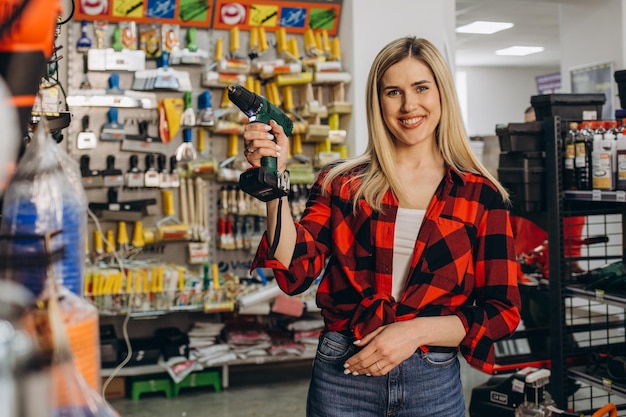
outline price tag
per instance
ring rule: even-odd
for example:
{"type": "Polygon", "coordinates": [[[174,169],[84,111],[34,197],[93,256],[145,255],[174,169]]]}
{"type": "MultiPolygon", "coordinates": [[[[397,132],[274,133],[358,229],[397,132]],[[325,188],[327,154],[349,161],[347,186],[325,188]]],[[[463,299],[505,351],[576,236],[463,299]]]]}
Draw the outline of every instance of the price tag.
{"type": "Polygon", "coordinates": [[[525,384],[523,381],[515,379],[513,379],[512,384],[512,391],[515,392],[522,393],[524,392],[525,384]]]}
{"type": "Polygon", "coordinates": [[[595,299],[598,301],[603,302],[605,292],[604,291],[604,290],[599,289],[595,289],[595,299]]]}
{"type": "Polygon", "coordinates": [[[612,389],[612,381],[607,378],[602,378],[602,383],[603,389],[607,391],[609,393],[611,393],[612,389]]]}
{"type": "Polygon", "coordinates": [[[626,192],[621,190],[620,191],[616,191],[616,201],[619,202],[626,202],[626,192]]]}
{"type": "Polygon", "coordinates": [[[602,191],[600,190],[593,190],[592,193],[592,201],[601,201],[602,199],[602,191]]]}

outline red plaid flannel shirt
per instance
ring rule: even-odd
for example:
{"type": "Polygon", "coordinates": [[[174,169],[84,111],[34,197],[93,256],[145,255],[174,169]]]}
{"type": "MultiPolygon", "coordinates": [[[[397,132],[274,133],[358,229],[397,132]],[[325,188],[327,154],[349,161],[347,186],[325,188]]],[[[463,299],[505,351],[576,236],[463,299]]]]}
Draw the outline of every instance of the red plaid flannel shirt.
{"type": "Polygon", "coordinates": [[[267,236],[263,236],[251,269],[259,267],[273,268],[279,288],[292,295],[304,292],[323,271],[317,294],[317,304],[321,308],[327,330],[352,331],[355,338],[361,338],[381,325],[422,316],[437,316],[457,314],[467,331],[459,349],[470,365],[491,374],[495,360],[493,342],[513,334],[520,320],[520,299],[517,285],[515,251],[508,211],[495,187],[484,177],[468,173],[462,176],[449,168],[428,208],[418,236],[406,286],[400,301],[391,297],[394,230],[397,206],[390,191],[385,195],[383,212],[375,212],[364,200],[359,202],[357,213],[353,213],[352,191],[358,184],[347,175],[333,181],[326,194],[322,193],[321,183],[326,171],[322,172],[313,186],[306,210],[296,226],[297,240],[292,261],[288,267],[275,260],[266,259],[269,249],[267,236]]]}

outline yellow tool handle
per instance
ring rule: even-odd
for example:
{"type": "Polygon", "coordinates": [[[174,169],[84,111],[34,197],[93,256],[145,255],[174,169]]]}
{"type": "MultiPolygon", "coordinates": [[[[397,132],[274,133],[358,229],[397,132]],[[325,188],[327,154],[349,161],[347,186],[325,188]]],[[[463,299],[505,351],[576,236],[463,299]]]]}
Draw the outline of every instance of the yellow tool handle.
{"type": "Polygon", "coordinates": [[[322,37],[323,49],[324,53],[328,55],[330,53],[331,49],[329,41],[328,32],[326,29],[322,30],[322,37]]]}
{"type": "Polygon", "coordinates": [[[131,294],[132,288],[132,281],[135,274],[136,273],[132,270],[129,270],[126,276],[126,288],[125,290],[126,294],[131,294]]]}
{"type": "Polygon", "coordinates": [[[218,289],[220,288],[220,284],[218,267],[217,263],[213,263],[212,266],[212,273],[213,287],[214,289],[218,289]]]}
{"type": "Polygon", "coordinates": [[[127,231],[126,222],[122,221],[121,221],[119,222],[118,223],[118,234],[117,243],[120,245],[125,245],[129,243],[129,239],[127,231]]]}
{"type": "Polygon", "coordinates": [[[162,211],[165,216],[172,216],[175,214],[174,205],[174,201],[173,192],[170,190],[161,190],[162,202],[162,211]]]}
{"type": "Polygon", "coordinates": [[[233,107],[233,104],[228,97],[228,87],[224,88],[221,100],[220,107],[221,108],[229,108],[233,107]]]}
{"type": "Polygon", "coordinates": [[[115,240],[114,233],[112,229],[110,229],[106,231],[106,253],[113,253],[115,250],[115,240]]]}
{"type": "Polygon", "coordinates": [[[307,29],[304,33],[304,43],[305,51],[310,54],[312,50],[316,48],[315,36],[314,33],[312,29],[307,29]]]}
{"type": "Polygon", "coordinates": [[[255,81],[254,77],[250,76],[247,76],[246,79],[245,84],[245,88],[250,91],[254,91],[254,85],[255,81]]]}
{"type": "Polygon", "coordinates": [[[287,51],[286,29],[283,26],[276,31],[276,35],[277,49],[278,54],[281,54],[287,51]]]}
{"type": "Polygon", "coordinates": [[[137,221],[134,223],[133,234],[132,245],[136,248],[140,248],[144,247],[145,244],[143,234],[143,226],[141,221],[137,221]]]}
{"type": "Polygon", "coordinates": [[[334,37],[332,41],[331,48],[331,52],[332,60],[339,61],[341,60],[341,58],[340,41],[338,37],[334,37]]]}
{"type": "Polygon", "coordinates": [[[281,104],[277,85],[275,81],[271,81],[266,84],[267,99],[274,105],[280,107],[281,104]]]}
{"type": "Polygon", "coordinates": [[[219,36],[216,40],[214,57],[214,61],[217,62],[221,61],[223,58],[223,38],[219,36]]]}
{"type": "Polygon", "coordinates": [[[198,137],[198,144],[197,148],[198,152],[202,152],[206,149],[205,142],[205,129],[203,128],[199,128],[197,133],[198,137]]]}
{"type": "Polygon", "coordinates": [[[230,29],[230,46],[229,51],[230,49],[231,56],[240,49],[239,34],[239,29],[236,25],[230,29]]]}
{"type": "Polygon", "coordinates": [[[328,115],[328,125],[331,130],[338,130],[339,128],[339,114],[337,113],[333,113],[328,115]]]}
{"type": "Polygon", "coordinates": [[[293,95],[293,91],[291,86],[284,86],[282,89],[283,96],[284,108],[289,111],[293,111],[295,107],[294,104],[293,95]]]}
{"type": "Polygon", "coordinates": [[[100,230],[96,229],[95,231],[94,229],[94,249],[97,254],[101,254],[105,251],[103,249],[103,245],[102,236],[100,230]]]}
{"type": "Polygon", "coordinates": [[[228,151],[227,156],[229,157],[233,157],[238,155],[238,142],[239,138],[237,134],[234,133],[229,135],[228,140],[228,151]]]}
{"type": "Polygon", "coordinates": [[[299,59],[300,55],[297,39],[294,37],[289,40],[289,52],[294,58],[299,59]]]}
{"type": "Polygon", "coordinates": [[[322,36],[321,32],[316,32],[315,35],[315,46],[319,51],[323,51],[323,47],[322,36]]]}
{"type": "Polygon", "coordinates": [[[185,279],[184,270],[181,268],[179,268],[178,271],[178,288],[180,292],[184,291],[185,285],[185,279]]]}
{"type": "Polygon", "coordinates": [[[296,155],[301,154],[303,153],[302,140],[301,134],[299,133],[294,133],[292,137],[292,147],[293,149],[292,154],[296,155]]]}
{"type": "Polygon", "coordinates": [[[250,29],[249,40],[249,50],[258,49],[259,43],[259,28],[257,27],[253,27],[250,29]]]}
{"type": "Polygon", "coordinates": [[[254,90],[252,90],[256,93],[254,94],[261,95],[261,81],[257,79],[255,79],[254,82],[254,90]]]}
{"type": "Polygon", "coordinates": [[[259,39],[258,44],[258,48],[259,52],[263,52],[268,49],[268,44],[266,34],[264,27],[263,28],[262,26],[258,28],[259,39]]]}

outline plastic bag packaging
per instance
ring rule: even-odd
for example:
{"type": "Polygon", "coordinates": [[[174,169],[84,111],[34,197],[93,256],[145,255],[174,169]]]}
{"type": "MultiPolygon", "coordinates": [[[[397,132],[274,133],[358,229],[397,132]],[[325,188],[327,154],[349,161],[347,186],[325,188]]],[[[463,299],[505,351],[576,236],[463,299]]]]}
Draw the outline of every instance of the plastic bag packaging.
{"type": "Polygon", "coordinates": [[[86,212],[87,203],[84,188],[76,186],[77,167],[71,165],[66,154],[49,135],[44,117],[35,130],[32,140],[21,159],[5,193],[0,233],[14,237],[2,242],[3,253],[13,260],[13,265],[6,273],[7,277],[22,284],[37,297],[41,294],[47,274],[46,269],[51,254],[53,259],[56,277],[74,293],[82,295],[85,256],[86,212]],[[45,253],[42,236],[52,231],[63,231],[53,238],[50,255],[45,253]],[[63,253],[62,259],[53,255],[63,253]]]}
{"type": "MultiPolygon", "coordinates": [[[[39,323],[47,323],[52,347],[52,361],[51,372],[52,388],[51,399],[52,417],[118,417],[118,413],[113,409],[99,393],[99,357],[93,358],[98,360],[91,373],[81,367],[81,363],[75,359],[75,351],[80,349],[81,353],[98,346],[98,317],[97,310],[87,301],[58,285],[54,276],[54,268],[49,267],[50,274],[43,294],[49,296],[41,299],[47,301],[47,308],[41,314],[47,314],[44,321],[39,319],[39,323]],[[89,340],[84,340],[87,334],[89,340]]],[[[40,324],[39,329],[47,326],[40,324]]]]}
{"type": "Polygon", "coordinates": [[[82,179],[78,163],[69,156],[62,147],[53,144],[52,148],[55,152],[58,161],[70,187],[69,192],[63,193],[63,228],[62,239],[65,250],[64,256],[61,262],[61,274],[63,285],[75,294],[83,296],[86,257],[85,253],[87,226],[87,218],[88,200],[82,183],[82,179]]]}

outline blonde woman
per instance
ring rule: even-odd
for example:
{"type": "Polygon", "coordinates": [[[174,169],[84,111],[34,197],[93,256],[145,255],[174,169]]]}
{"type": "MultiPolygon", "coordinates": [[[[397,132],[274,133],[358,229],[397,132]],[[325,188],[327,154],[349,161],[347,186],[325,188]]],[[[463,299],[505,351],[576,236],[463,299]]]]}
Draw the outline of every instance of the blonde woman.
{"type": "MultiPolygon", "coordinates": [[[[369,135],[365,154],[325,167],[315,182],[306,209],[299,222],[293,222],[285,198],[268,201],[268,227],[252,266],[272,268],[279,286],[290,295],[304,291],[322,274],[316,299],[326,323],[314,363],[307,404],[307,417],[381,417],[392,415],[399,417],[462,417],[465,413],[458,358],[459,351],[473,367],[490,373],[494,364],[493,342],[513,334],[520,320],[515,258],[506,191],[474,157],[465,132],[452,77],[447,64],[433,44],[424,39],[405,37],[387,44],[376,57],[370,71],[366,93],[369,135]]],[[[257,123],[248,124],[244,135],[247,161],[258,167],[262,156],[277,156],[279,170],[285,169],[288,140],[280,126],[271,120],[269,125],[257,123]]]]}

